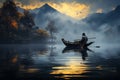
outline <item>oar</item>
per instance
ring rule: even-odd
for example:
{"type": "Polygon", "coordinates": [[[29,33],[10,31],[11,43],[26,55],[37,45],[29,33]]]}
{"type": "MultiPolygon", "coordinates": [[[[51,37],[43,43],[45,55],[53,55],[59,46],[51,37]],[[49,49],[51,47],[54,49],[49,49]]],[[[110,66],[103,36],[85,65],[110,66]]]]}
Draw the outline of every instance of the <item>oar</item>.
{"type": "Polygon", "coordinates": [[[92,38],[87,38],[90,39],[96,39],[96,37],[90,37],[92,38]]]}
{"type": "MultiPolygon", "coordinates": [[[[87,38],[90,39],[96,39],[96,37],[90,37],[92,38],[87,38]]],[[[75,39],[77,40],[73,40],[76,41],[80,41],[82,39],[75,39]]]]}
{"type": "Polygon", "coordinates": [[[100,48],[100,46],[95,46],[96,48],[100,48]]]}
{"type": "MultiPolygon", "coordinates": [[[[100,46],[93,46],[93,47],[95,47],[95,48],[100,48],[100,46]]],[[[91,46],[92,47],[92,46],[91,46]]]]}

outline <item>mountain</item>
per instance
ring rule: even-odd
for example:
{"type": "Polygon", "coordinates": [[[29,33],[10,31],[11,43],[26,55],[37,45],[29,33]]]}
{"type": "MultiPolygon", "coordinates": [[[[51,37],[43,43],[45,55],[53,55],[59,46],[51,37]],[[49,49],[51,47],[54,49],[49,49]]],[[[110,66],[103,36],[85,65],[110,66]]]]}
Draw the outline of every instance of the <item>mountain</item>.
{"type": "Polygon", "coordinates": [[[120,21],[120,5],[119,5],[115,8],[116,9],[106,14],[106,18],[108,23],[113,23],[113,24],[117,22],[119,19],[120,21]]]}
{"type": "Polygon", "coordinates": [[[60,13],[49,5],[48,4],[44,4],[43,6],[38,9],[39,10],[37,14],[36,13],[36,18],[35,19],[36,25],[44,27],[44,25],[45,27],[47,23],[50,19],[51,21],[53,17],[52,18],[53,14],[57,13],[55,14],[60,14],[60,13]]]}
{"type": "Polygon", "coordinates": [[[55,12],[57,12],[57,10],[51,7],[51,6],[46,3],[46,5],[45,3],[42,7],[33,9],[34,10],[30,10],[31,13],[37,13],[35,14],[40,13],[38,14],[42,13],[55,12]]]}
{"type": "Polygon", "coordinates": [[[69,21],[69,20],[73,20],[74,19],[70,17],[64,14],[63,14],[52,7],[48,4],[44,4],[42,7],[32,10],[31,12],[36,14],[35,21],[36,25],[42,27],[46,27],[49,22],[52,21],[57,22],[63,19],[69,21]]]}
{"type": "Polygon", "coordinates": [[[48,4],[44,4],[39,10],[38,14],[47,13],[54,12],[58,12],[58,11],[49,5],[48,4]]]}
{"type": "Polygon", "coordinates": [[[28,11],[31,13],[37,14],[38,13],[40,8],[36,8],[28,11]]]}
{"type": "Polygon", "coordinates": [[[29,11],[23,9],[17,6],[14,1],[8,0],[6,0],[3,4],[3,5],[0,10],[0,43],[21,43],[25,42],[26,43],[30,42],[43,41],[43,42],[47,41],[48,35],[48,33],[44,30],[36,28],[34,22],[32,15],[29,12],[29,11]],[[23,11],[22,13],[20,12],[23,11]]]}
{"type": "Polygon", "coordinates": [[[114,25],[119,24],[120,25],[118,21],[120,20],[120,5],[118,5],[115,9],[107,13],[95,13],[91,15],[84,19],[84,21],[85,21],[90,24],[95,27],[98,27],[104,24],[114,25]],[[95,25],[93,25],[93,24],[94,24],[95,25]]]}
{"type": "Polygon", "coordinates": [[[107,13],[96,13],[91,15],[84,19],[85,22],[89,24],[89,26],[92,26],[90,27],[96,31],[101,31],[107,36],[105,37],[109,37],[108,40],[112,40],[113,42],[113,37],[114,35],[114,40],[120,40],[120,38],[118,38],[118,34],[120,34],[120,5],[117,5],[119,6],[115,6],[117,7],[113,10],[107,13]]]}

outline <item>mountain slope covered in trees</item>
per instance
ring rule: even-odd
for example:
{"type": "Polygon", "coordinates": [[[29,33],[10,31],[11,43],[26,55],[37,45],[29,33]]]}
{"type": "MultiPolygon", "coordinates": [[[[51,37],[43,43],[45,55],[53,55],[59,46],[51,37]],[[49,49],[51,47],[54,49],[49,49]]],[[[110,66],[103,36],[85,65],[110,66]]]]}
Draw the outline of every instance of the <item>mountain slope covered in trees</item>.
{"type": "Polygon", "coordinates": [[[2,8],[0,10],[0,43],[21,43],[26,42],[24,43],[33,42],[44,42],[42,41],[46,42],[48,37],[49,37],[49,33],[48,35],[47,31],[40,29],[37,27],[35,27],[35,23],[33,18],[31,14],[28,12],[30,11],[24,10],[24,13],[22,13],[17,10],[17,6],[16,5],[13,1],[9,0],[6,0],[3,4],[2,8]]]}

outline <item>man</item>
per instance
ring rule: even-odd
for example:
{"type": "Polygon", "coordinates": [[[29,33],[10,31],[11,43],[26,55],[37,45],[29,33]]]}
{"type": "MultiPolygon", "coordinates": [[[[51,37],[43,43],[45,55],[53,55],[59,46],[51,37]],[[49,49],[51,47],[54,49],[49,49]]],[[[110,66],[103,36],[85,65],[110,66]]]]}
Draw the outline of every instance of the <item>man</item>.
{"type": "Polygon", "coordinates": [[[85,33],[82,33],[82,37],[81,41],[82,45],[81,43],[81,48],[83,48],[87,42],[88,40],[88,39],[85,33]]]}

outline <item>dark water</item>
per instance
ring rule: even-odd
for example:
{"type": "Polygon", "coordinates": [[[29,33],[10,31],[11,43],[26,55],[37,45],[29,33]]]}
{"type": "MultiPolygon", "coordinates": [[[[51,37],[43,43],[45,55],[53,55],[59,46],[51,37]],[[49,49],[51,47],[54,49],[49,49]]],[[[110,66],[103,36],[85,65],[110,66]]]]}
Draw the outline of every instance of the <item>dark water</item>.
{"type": "Polygon", "coordinates": [[[28,44],[24,45],[0,45],[0,80],[7,80],[5,79],[16,80],[92,80],[112,80],[117,79],[119,80],[120,68],[120,47],[118,46],[109,45],[105,46],[101,46],[100,48],[90,47],[91,50],[67,50],[63,48],[66,46],[62,45],[51,45],[47,46],[39,44],[28,44]]]}

